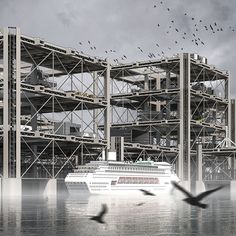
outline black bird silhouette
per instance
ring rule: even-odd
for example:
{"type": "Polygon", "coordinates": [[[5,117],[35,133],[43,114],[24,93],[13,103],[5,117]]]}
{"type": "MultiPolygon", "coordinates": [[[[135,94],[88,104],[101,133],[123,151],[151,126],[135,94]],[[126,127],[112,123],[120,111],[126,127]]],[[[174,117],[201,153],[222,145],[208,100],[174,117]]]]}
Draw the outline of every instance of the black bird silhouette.
{"type": "Polygon", "coordinates": [[[194,18],[191,19],[194,20],[194,18]]]}
{"type": "Polygon", "coordinates": [[[186,190],[176,182],[175,181],[171,181],[172,184],[183,193],[188,197],[182,200],[191,205],[197,206],[204,209],[209,205],[201,203],[200,201],[207,196],[214,192],[219,190],[223,188],[225,186],[221,186],[217,188],[203,192],[199,194],[196,196],[194,196],[186,190]]]}
{"type": "Polygon", "coordinates": [[[144,195],[154,196],[156,195],[146,190],[142,189],[139,190],[142,191],[144,195]]]}
{"type": "Polygon", "coordinates": [[[187,14],[188,13],[183,14],[186,16],[187,14]]]}
{"type": "Polygon", "coordinates": [[[156,25],[159,27],[160,27],[160,24],[156,25]]]}
{"type": "Polygon", "coordinates": [[[99,222],[98,223],[104,224],[105,222],[103,219],[104,215],[107,213],[108,209],[106,204],[102,204],[102,209],[99,213],[98,215],[94,216],[93,216],[89,219],[92,220],[99,222]]]}
{"type": "Polygon", "coordinates": [[[212,25],[211,24],[210,27],[212,31],[213,29],[212,25]]]}
{"type": "Polygon", "coordinates": [[[91,43],[88,39],[88,43],[90,44],[91,43]]]}
{"type": "Polygon", "coordinates": [[[171,9],[167,8],[168,11],[171,11],[169,10],[171,9]]]}
{"type": "Polygon", "coordinates": [[[180,32],[179,31],[176,27],[175,31],[176,29],[176,32],[180,32]]]}
{"type": "Polygon", "coordinates": [[[156,43],[156,46],[159,47],[159,45],[160,44],[156,43]]]}
{"type": "Polygon", "coordinates": [[[154,5],[154,8],[156,8],[156,5],[154,5]]]}
{"type": "Polygon", "coordinates": [[[82,45],[82,42],[79,42],[80,45],[82,45]]]}
{"type": "Polygon", "coordinates": [[[144,202],[139,202],[141,203],[137,203],[136,206],[141,206],[145,204],[144,202]]]}

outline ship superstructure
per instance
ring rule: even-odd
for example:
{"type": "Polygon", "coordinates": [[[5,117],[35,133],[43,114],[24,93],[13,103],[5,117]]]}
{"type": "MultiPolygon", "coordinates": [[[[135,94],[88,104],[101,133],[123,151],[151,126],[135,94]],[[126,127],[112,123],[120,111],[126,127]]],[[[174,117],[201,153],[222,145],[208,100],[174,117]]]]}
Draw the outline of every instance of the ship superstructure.
{"type": "Polygon", "coordinates": [[[145,189],[153,192],[167,190],[171,188],[170,181],[172,180],[179,181],[170,164],[166,162],[156,162],[147,160],[149,161],[138,161],[134,163],[127,162],[109,161],[92,161],[85,165],[81,165],[76,168],[73,173],[69,173],[65,179],[65,182],[69,192],[71,195],[76,194],[93,194],[116,193],[130,193],[136,191],[140,189],[145,189]]]}

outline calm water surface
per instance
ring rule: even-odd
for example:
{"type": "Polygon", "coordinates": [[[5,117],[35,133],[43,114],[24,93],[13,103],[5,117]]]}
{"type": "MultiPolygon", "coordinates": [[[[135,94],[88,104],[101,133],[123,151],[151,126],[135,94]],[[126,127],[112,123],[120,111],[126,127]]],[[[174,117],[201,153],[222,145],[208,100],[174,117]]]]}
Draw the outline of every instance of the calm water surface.
{"type": "Polygon", "coordinates": [[[70,198],[54,199],[35,199],[29,198],[21,200],[1,200],[1,209],[0,235],[20,235],[76,235],[83,236],[92,235],[111,236],[119,235],[144,236],[167,235],[236,235],[236,201],[211,196],[203,201],[209,204],[208,208],[203,210],[195,207],[191,207],[182,201],[183,196],[176,195],[172,196],[167,195],[163,196],[144,196],[139,192],[136,196],[129,197],[119,196],[93,196],[87,199],[70,198]],[[108,207],[108,212],[105,218],[106,224],[103,225],[89,220],[90,216],[95,215],[100,211],[102,203],[106,203],[108,207]],[[145,203],[138,207],[138,203],[145,203]]]}

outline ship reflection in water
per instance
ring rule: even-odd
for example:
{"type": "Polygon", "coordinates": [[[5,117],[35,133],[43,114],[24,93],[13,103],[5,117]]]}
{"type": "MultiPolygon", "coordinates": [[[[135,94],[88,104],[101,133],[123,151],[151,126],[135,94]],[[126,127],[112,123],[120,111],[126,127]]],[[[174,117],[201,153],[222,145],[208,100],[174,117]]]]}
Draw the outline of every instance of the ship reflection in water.
{"type": "Polygon", "coordinates": [[[145,196],[141,192],[137,192],[137,195],[131,197],[106,195],[92,196],[86,199],[71,198],[51,199],[40,198],[36,199],[29,198],[21,200],[8,200],[2,199],[1,204],[1,214],[0,235],[25,235],[78,235],[82,236],[91,235],[100,235],[104,236],[121,235],[147,236],[162,235],[236,235],[236,226],[235,222],[236,216],[236,201],[225,199],[216,195],[205,200],[209,206],[206,210],[190,206],[180,200],[184,197],[176,194],[172,195],[145,196]],[[90,220],[91,216],[97,215],[104,203],[108,206],[108,211],[104,218],[105,224],[101,224],[90,220]]]}

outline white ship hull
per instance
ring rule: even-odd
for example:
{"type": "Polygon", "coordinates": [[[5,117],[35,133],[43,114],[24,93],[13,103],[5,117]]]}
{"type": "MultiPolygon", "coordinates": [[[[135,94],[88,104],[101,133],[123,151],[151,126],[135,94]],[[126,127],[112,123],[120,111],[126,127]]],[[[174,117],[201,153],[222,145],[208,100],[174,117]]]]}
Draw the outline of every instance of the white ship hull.
{"type": "MultiPolygon", "coordinates": [[[[141,194],[140,189],[144,189],[150,191],[154,193],[161,192],[167,192],[172,189],[171,180],[179,181],[179,178],[175,174],[170,172],[170,165],[166,167],[163,167],[164,171],[162,171],[161,167],[156,168],[160,173],[152,173],[151,171],[155,172],[155,168],[153,170],[149,168],[150,173],[144,169],[142,174],[138,172],[140,168],[139,166],[134,166],[138,169],[136,171],[132,165],[124,165],[124,167],[119,167],[125,169],[120,171],[118,170],[112,171],[110,166],[103,165],[98,167],[93,173],[82,173],[84,172],[70,173],[65,179],[65,183],[67,187],[68,191],[70,195],[79,195],[102,194],[141,194]],[[129,168],[133,171],[129,171],[124,171],[129,168]]],[[[113,169],[119,169],[113,165],[113,169]]]]}

